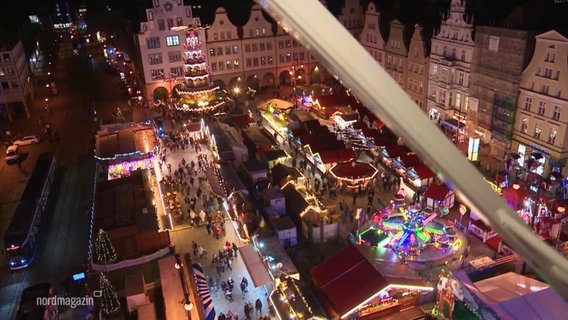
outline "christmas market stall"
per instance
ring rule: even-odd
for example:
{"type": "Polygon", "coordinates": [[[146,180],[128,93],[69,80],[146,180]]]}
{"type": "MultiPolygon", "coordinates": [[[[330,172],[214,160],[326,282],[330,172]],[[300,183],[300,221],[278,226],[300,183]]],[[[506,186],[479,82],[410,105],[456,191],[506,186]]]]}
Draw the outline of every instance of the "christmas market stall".
{"type": "Polygon", "coordinates": [[[209,129],[206,125],[204,119],[199,120],[201,121],[195,122],[191,122],[183,123],[183,138],[187,138],[187,139],[195,142],[196,143],[202,143],[208,140],[210,134],[209,129]]]}
{"type": "Polygon", "coordinates": [[[254,209],[254,205],[248,195],[242,192],[237,191],[231,193],[227,198],[227,202],[225,202],[225,209],[232,223],[237,235],[242,242],[249,242],[252,236],[262,224],[262,217],[254,209]]]}
{"type": "Polygon", "coordinates": [[[436,209],[442,207],[453,208],[455,200],[455,192],[449,188],[443,185],[432,183],[434,184],[429,185],[424,193],[424,197],[426,202],[426,207],[436,209]]]}
{"type": "MultiPolygon", "coordinates": [[[[389,251],[383,248],[378,255],[368,248],[355,245],[351,245],[309,271],[320,302],[330,318],[340,318],[355,317],[359,319],[376,319],[382,316],[390,315],[396,318],[407,318],[408,312],[419,313],[413,315],[417,317],[424,314],[418,306],[425,302],[420,299],[424,297],[423,293],[434,291],[432,287],[414,273],[406,266],[398,261],[403,270],[397,271],[391,276],[385,275],[385,271],[379,270],[395,270],[392,265],[376,265],[375,262],[389,260],[384,256],[378,256],[389,251]]],[[[396,260],[395,256],[391,257],[396,260]]]]}
{"type": "Polygon", "coordinates": [[[313,192],[307,189],[305,185],[299,181],[290,180],[280,188],[285,198],[286,211],[288,215],[305,238],[311,243],[316,243],[325,241],[338,236],[339,229],[338,221],[334,220],[329,211],[313,192]]]}
{"type": "Polygon", "coordinates": [[[436,305],[432,312],[435,317],[446,319],[543,319],[557,320],[565,319],[568,312],[568,303],[551,287],[545,283],[525,276],[510,272],[482,280],[473,282],[463,269],[450,275],[442,274],[437,285],[437,300],[436,305]]]}
{"type": "Polygon", "coordinates": [[[262,110],[261,116],[265,119],[271,128],[282,137],[287,137],[288,131],[288,114],[294,107],[294,103],[285,100],[277,99],[273,99],[263,102],[258,106],[260,110],[262,110]]]}
{"type": "Polygon", "coordinates": [[[400,176],[404,176],[407,171],[411,167],[421,164],[421,160],[419,158],[416,154],[408,153],[410,154],[404,154],[399,156],[394,159],[393,160],[391,164],[391,168],[399,174],[400,176]]]}
{"type": "Polygon", "coordinates": [[[379,156],[384,164],[388,167],[390,167],[394,159],[399,156],[407,154],[408,151],[402,146],[398,145],[391,145],[380,149],[379,154],[379,156]]]}
{"type": "Polygon", "coordinates": [[[408,169],[405,174],[406,179],[410,184],[412,188],[416,190],[425,191],[428,186],[433,183],[435,176],[433,172],[428,166],[423,164],[419,164],[408,169]]]}
{"type": "Polygon", "coordinates": [[[348,190],[354,190],[365,189],[370,182],[374,179],[379,170],[369,163],[352,161],[353,162],[343,162],[334,164],[329,171],[330,175],[341,184],[346,184],[348,190]]]}
{"type": "Polygon", "coordinates": [[[104,178],[109,180],[129,176],[133,171],[147,169],[153,171],[154,163],[154,158],[158,151],[159,145],[155,130],[151,124],[143,123],[124,123],[103,125],[97,133],[95,151],[95,157],[97,161],[98,178],[104,178]]]}

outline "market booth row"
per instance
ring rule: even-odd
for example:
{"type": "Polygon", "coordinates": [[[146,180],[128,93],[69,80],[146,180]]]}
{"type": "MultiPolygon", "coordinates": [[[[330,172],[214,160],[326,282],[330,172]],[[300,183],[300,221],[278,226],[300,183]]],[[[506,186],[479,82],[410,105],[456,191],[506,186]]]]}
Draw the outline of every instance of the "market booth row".
{"type": "Polygon", "coordinates": [[[154,169],[155,163],[155,155],[159,146],[155,131],[151,124],[144,123],[106,124],[97,133],[95,155],[97,162],[97,176],[90,228],[90,237],[89,256],[94,270],[114,270],[144,262],[168,253],[168,247],[170,240],[168,232],[162,231],[171,228],[171,219],[165,210],[162,200],[158,178],[154,169]],[[112,246],[114,254],[104,255],[101,247],[112,246]]]}

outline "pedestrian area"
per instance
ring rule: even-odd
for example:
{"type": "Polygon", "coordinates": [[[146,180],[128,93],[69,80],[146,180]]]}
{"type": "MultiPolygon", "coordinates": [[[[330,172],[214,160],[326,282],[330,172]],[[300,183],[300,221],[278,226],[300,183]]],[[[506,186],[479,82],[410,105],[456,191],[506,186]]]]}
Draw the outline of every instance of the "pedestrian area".
{"type": "MultiPolygon", "coordinates": [[[[268,313],[268,295],[272,289],[271,285],[255,287],[238,250],[230,258],[218,259],[222,255],[229,255],[226,244],[234,245],[238,248],[247,244],[240,241],[231,222],[223,208],[219,196],[213,193],[206,176],[206,164],[214,158],[204,143],[197,148],[189,144],[181,146],[181,142],[177,140],[177,146],[171,141],[163,145],[166,149],[164,158],[160,159],[163,163],[157,167],[166,211],[170,211],[174,228],[170,233],[171,240],[174,244],[176,253],[182,255],[190,253],[193,264],[199,264],[203,270],[203,276],[196,267],[198,277],[202,276],[207,283],[216,318],[221,319],[220,315],[234,314],[232,319],[247,319],[245,312],[245,304],[250,305],[249,319],[258,319],[262,317],[269,319],[276,319],[268,313]],[[228,295],[222,290],[223,282],[227,283],[231,278],[233,282],[232,295],[228,295]],[[248,284],[244,293],[240,285],[243,280],[248,284]],[[192,162],[195,163],[193,171],[197,173],[190,176],[192,162]],[[260,309],[256,309],[257,299],[261,305],[260,309]],[[193,184],[190,183],[190,178],[194,179],[193,184]],[[173,214],[177,210],[182,214],[173,214]],[[226,264],[228,260],[232,261],[230,265],[226,264]],[[191,211],[197,215],[193,218],[191,211]]],[[[164,126],[167,132],[176,132],[176,126],[166,120],[164,126]]],[[[202,290],[202,298],[207,294],[202,290]]]]}

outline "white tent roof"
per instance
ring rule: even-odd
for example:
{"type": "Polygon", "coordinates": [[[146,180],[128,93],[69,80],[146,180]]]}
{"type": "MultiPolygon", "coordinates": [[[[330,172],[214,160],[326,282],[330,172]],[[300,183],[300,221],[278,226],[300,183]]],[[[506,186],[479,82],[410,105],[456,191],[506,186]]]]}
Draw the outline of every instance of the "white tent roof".
{"type": "Polygon", "coordinates": [[[255,286],[258,287],[272,282],[273,281],[269,273],[269,272],[261,258],[261,257],[252,244],[239,248],[239,251],[251,278],[255,286]]]}

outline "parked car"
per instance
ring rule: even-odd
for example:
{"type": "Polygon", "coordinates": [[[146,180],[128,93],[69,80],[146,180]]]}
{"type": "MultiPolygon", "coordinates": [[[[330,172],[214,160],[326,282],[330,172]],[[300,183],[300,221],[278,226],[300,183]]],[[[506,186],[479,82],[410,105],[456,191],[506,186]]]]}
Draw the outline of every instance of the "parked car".
{"type": "Polygon", "coordinates": [[[18,161],[20,157],[20,150],[18,145],[12,145],[8,147],[6,151],[6,155],[5,159],[8,164],[14,163],[18,161]]]}
{"type": "Polygon", "coordinates": [[[25,136],[22,138],[14,141],[13,144],[18,146],[34,144],[39,142],[40,141],[38,136],[34,135],[28,135],[30,136],[25,136]]]}

